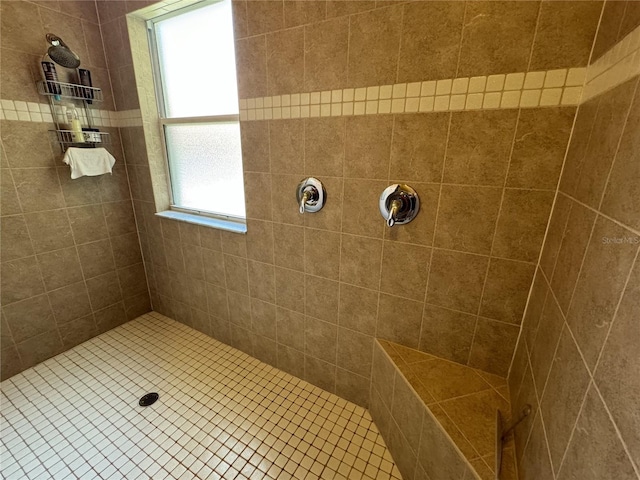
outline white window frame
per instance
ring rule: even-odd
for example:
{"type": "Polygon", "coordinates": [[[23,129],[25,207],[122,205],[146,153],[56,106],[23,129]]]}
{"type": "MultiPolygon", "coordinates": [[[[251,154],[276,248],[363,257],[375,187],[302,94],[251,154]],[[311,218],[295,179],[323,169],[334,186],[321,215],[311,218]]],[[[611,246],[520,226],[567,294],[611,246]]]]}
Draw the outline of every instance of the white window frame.
{"type": "Polygon", "coordinates": [[[246,205],[245,209],[245,216],[241,217],[202,210],[181,207],[175,204],[173,197],[173,191],[171,177],[171,172],[165,130],[165,125],[190,124],[208,124],[217,123],[240,122],[240,114],[225,115],[178,117],[167,117],[162,77],[160,65],[159,53],[155,30],[155,23],[202,8],[222,0],[204,0],[199,2],[153,18],[146,20],[146,24],[157,107],[160,135],[162,142],[162,149],[167,175],[167,184],[169,199],[169,211],[160,212],[156,215],[196,224],[242,233],[246,233],[246,205]]]}

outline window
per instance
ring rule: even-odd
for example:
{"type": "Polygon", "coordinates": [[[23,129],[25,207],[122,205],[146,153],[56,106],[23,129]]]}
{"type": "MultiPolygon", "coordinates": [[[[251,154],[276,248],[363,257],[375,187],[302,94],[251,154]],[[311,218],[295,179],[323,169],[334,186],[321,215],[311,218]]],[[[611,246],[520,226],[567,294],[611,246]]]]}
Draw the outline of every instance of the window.
{"type": "Polygon", "coordinates": [[[148,24],[152,54],[155,64],[155,79],[160,116],[166,147],[166,153],[169,171],[172,210],[233,220],[244,221],[245,209],[234,44],[231,0],[209,1],[153,19],[148,24]]]}

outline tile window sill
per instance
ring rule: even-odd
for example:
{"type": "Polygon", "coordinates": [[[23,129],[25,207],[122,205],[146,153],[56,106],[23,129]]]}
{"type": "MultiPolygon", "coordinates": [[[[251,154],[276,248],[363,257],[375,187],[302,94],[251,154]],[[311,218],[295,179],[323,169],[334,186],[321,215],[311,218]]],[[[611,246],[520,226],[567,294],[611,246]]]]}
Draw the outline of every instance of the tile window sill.
{"type": "Polygon", "coordinates": [[[156,213],[157,216],[170,219],[217,229],[243,234],[246,234],[247,228],[245,223],[199,215],[170,210],[160,212],[156,213]]]}

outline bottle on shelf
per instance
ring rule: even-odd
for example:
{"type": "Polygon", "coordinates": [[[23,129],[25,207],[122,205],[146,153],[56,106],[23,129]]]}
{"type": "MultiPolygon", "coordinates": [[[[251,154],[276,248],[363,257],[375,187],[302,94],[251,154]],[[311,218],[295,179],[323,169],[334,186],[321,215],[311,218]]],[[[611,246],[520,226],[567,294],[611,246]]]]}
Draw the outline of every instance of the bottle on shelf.
{"type": "Polygon", "coordinates": [[[46,91],[54,95],[55,100],[60,101],[61,97],[61,89],[58,83],[58,77],[55,65],[53,62],[46,61],[42,61],[41,64],[43,77],[45,81],[46,91]]]}
{"type": "MultiPolygon", "coordinates": [[[[91,74],[89,70],[79,68],[77,70],[79,82],[82,85],[88,87],[92,87],[91,74]]],[[[82,96],[88,104],[92,104],[94,96],[93,90],[90,88],[82,89],[82,96]]]]}
{"type": "Polygon", "coordinates": [[[84,143],[85,141],[78,112],[76,109],[74,104],[71,103],[67,105],[66,114],[72,138],[74,143],[84,143]]]}

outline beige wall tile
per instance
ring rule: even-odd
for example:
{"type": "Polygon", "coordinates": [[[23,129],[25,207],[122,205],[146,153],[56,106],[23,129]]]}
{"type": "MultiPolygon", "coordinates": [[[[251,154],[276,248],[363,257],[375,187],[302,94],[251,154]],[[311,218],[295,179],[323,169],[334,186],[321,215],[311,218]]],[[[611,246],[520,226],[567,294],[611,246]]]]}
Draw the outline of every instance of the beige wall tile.
{"type": "Polygon", "coordinates": [[[375,335],[378,300],[378,292],[346,284],[340,284],[340,291],[339,316],[339,323],[341,327],[345,327],[368,335],[375,335]]]}
{"type": "Polygon", "coordinates": [[[225,231],[220,231],[221,239],[222,251],[223,253],[245,258],[246,258],[247,254],[246,243],[246,235],[235,233],[237,232],[225,231]]]}
{"type": "Polygon", "coordinates": [[[376,2],[372,0],[327,0],[327,18],[354,14],[363,11],[369,10],[375,8],[376,2]]]}
{"type": "Polygon", "coordinates": [[[423,417],[425,410],[424,405],[421,400],[412,389],[410,385],[404,377],[400,375],[396,375],[394,385],[394,394],[391,409],[391,414],[407,441],[411,450],[416,455],[420,441],[423,417]]]}
{"type": "MultiPolygon", "coordinates": [[[[118,276],[122,292],[125,299],[148,292],[148,287],[146,281],[145,272],[142,263],[138,263],[118,270],[118,276]]],[[[192,290],[193,306],[207,311],[206,292],[204,288],[204,282],[192,282],[193,285],[199,285],[192,290]],[[204,301],[201,300],[204,293],[204,301]]]]}
{"type": "Polygon", "coordinates": [[[540,2],[509,2],[499,3],[487,1],[468,3],[465,13],[464,25],[458,71],[458,77],[526,71],[528,64],[534,37],[540,2]]]}
{"type": "Polygon", "coordinates": [[[335,364],[336,360],[337,342],[337,325],[326,322],[305,315],[304,327],[305,331],[305,357],[311,356],[329,363],[335,364]]]}
{"type": "Polygon", "coordinates": [[[276,305],[298,312],[304,312],[305,300],[305,292],[304,273],[283,268],[276,267],[276,305]]]}
{"type": "Polygon", "coordinates": [[[304,233],[304,243],[305,272],[309,274],[335,280],[339,280],[341,234],[331,232],[326,232],[305,228],[304,233]]]}
{"type": "Polygon", "coordinates": [[[54,211],[31,213],[25,216],[27,225],[36,253],[40,253],[55,250],[73,245],[73,237],[66,211],[62,210],[56,210],[54,211]]]}
{"type": "Polygon", "coordinates": [[[300,378],[304,378],[304,353],[279,343],[277,349],[277,367],[300,378]]]}
{"type": "Polygon", "coordinates": [[[568,312],[569,304],[578,276],[579,271],[589,240],[589,234],[597,216],[592,211],[573,201],[564,233],[551,283],[552,288],[563,312],[568,312]]]}
{"type": "MultiPolygon", "coordinates": [[[[268,95],[277,95],[303,91],[304,86],[304,27],[299,27],[272,33],[266,36],[267,48],[267,69],[268,95]]],[[[256,2],[260,3],[276,3],[274,2],[256,2]]]]}
{"type": "MultiPolygon", "coordinates": [[[[249,38],[237,40],[235,44],[236,65],[238,84],[238,94],[240,98],[258,97],[267,95],[267,65],[266,36],[257,36],[249,38]]],[[[257,4],[263,2],[247,2],[250,4],[257,4]]]]}
{"type": "Polygon", "coordinates": [[[396,79],[399,47],[402,27],[402,6],[396,6],[355,15],[350,18],[350,27],[348,76],[349,84],[355,87],[371,85],[382,85],[394,83],[396,79]]]}
{"type": "Polygon", "coordinates": [[[2,265],[1,273],[2,285],[1,297],[3,306],[11,303],[44,293],[44,285],[41,273],[35,256],[5,262],[2,265]]]}
{"type": "Polygon", "coordinates": [[[76,243],[81,244],[107,238],[108,234],[107,228],[103,212],[102,205],[96,204],[73,208],[68,209],[68,214],[74,237],[76,243]]]}
{"type": "Polygon", "coordinates": [[[374,337],[366,335],[341,327],[338,328],[337,352],[337,365],[351,372],[370,378],[372,365],[374,337]]]}
{"type": "MultiPolygon", "coordinates": [[[[388,185],[388,182],[381,180],[369,180],[360,179],[356,180],[347,180],[347,184],[345,187],[345,195],[343,203],[342,218],[342,232],[376,238],[382,238],[386,226],[385,221],[380,215],[378,203],[380,195],[388,185]]],[[[365,243],[368,240],[362,239],[365,243]]]]}
{"type": "Polygon", "coordinates": [[[338,324],[339,294],[339,283],[334,281],[309,275],[305,275],[305,313],[309,316],[321,319],[329,323],[338,324]]]}
{"type": "Polygon", "coordinates": [[[273,265],[252,261],[248,261],[249,289],[251,297],[270,302],[275,302],[275,271],[273,265]]]}
{"type": "Polygon", "coordinates": [[[341,249],[341,257],[340,280],[353,285],[376,289],[378,288],[380,279],[381,256],[382,250],[382,240],[367,239],[349,235],[343,235],[341,249]]]}
{"type": "Polygon", "coordinates": [[[564,327],[549,376],[546,389],[541,401],[541,408],[548,440],[550,454],[554,471],[558,470],[567,446],[585,394],[590,380],[589,374],[568,329],[564,327]]]}
{"type": "Polygon", "coordinates": [[[536,335],[544,305],[546,299],[549,291],[548,283],[541,270],[538,268],[535,278],[531,287],[530,297],[528,301],[527,307],[523,317],[523,339],[526,343],[529,349],[531,349],[536,335]]]}
{"type": "Polygon", "coordinates": [[[553,192],[506,189],[505,192],[497,225],[492,253],[497,256],[526,261],[537,261],[550,213],[553,199],[553,192]]]}
{"type": "Polygon", "coordinates": [[[469,313],[476,314],[479,305],[482,287],[486,273],[489,259],[485,257],[463,253],[446,251],[436,249],[433,253],[427,295],[427,302],[433,304],[469,313]]]}
{"type": "Polygon", "coordinates": [[[389,175],[389,165],[393,118],[390,114],[348,118],[346,122],[346,144],[345,153],[344,176],[348,178],[387,179],[389,175]]]}
{"type": "Polygon", "coordinates": [[[622,1],[611,1],[605,2],[604,8],[602,12],[602,16],[596,37],[594,41],[592,57],[595,60],[602,56],[608,50],[618,41],[618,35],[628,2],[624,0],[622,1]]]}
{"type": "MultiPolygon", "coordinates": [[[[640,263],[636,261],[636,265],[631,275],[602,353],[595,376],[595,380],[606,404],[635,462],[640,458],[640,435],[639,420],[635,414],[635,396],[640,388],[640,366],[634,334],[637,328],[636,318],[637,306],[640,301],[640,263]]],[[[569,455],[573,454],[570,448],[569,455]]]]}
{"type": "Polygon", "coordinates": [[[640,148],[637,132],[640,128],[640,94],[636,92],[616,156],[609,178],[601,208],[604,213],[636,229],[640,229],[640,220],[637,214],[640,208],[640,192],[638,188],[638,183],[633,180],[639,178],[639,172],[640,164],[635,157],[640,148]]]}
{"type": "Polygon", "coordinates": [[[228,291],[227,294],[230,316],[230,322],[243,328],[243,329],[250,330],[252,321],[251,314],[251,303],[249,297],[235,292],[228,291]]]}
{"type": "Polygon", "coordinates": [[[273,227],[271,223],[258,220],[247,220],[246,248],[247,252],[247,258],[267,263],[273,263],[274,259],[273,227]]]}
{"type": "Polygon", "coordinates": [[[122,301],[101,310],[94,312],[94,316],[98,332],[101,333],[114,328],[126,322],[127,320],[126,313],[122,301]]]}
{"type": "Polygon", "coordinates": [[[380,288],[381,292],[398,295],[420,301],[424,300],[431,254],[431,249],[420,246],[400,244],[386,241],[384,245],[380,288]]]}
{"type": "Polygon", "coordinates": [[[252,327],[254,331],[263,336],[275,340],[277,337],[276,310],[275,305],[253,298],[251,300],[251,311],[252,327]]]}
{"type": "Polygon", "coordinates": [[[274,226],[274,237],[275,265],[304,272],[305,248],[305,236],[303,227],[294,226],[276,223],[274,226]]]}
{"type": "Polygon", "coordinates": [[[284,24],[284,19],[283,2],[270,0],[263,1],[259,0],[247,0],[247,13],[248,35],[255,35],[278,30],[283,28],[284,24]]]}
{"type": "Polygon", "coordinates": [[[466,364],[469,357],[476,324],[476,316],[427,304],[424,310],[419,347],[421,351],[459,363],[466,364]]]}
{"type": "Polygon", "coordinates": [[[404,472],[404,477],[411,477],[411,473],[415,471],[417,460],[409,442],[398,426],[397,423],[392,421],[389,426],[388,442],[388,447],[391,454],[392,454],[397,467],[401,474],[404,472]]]}
{"type": "Polygon", "coordinates": [[[441,190],[435,236],[435,246],[444,248],[488,255],[491,251],[492,241],[502,195],[501,189],[493,188],[456,186],[444,185],[441,190]]]}
{"type": "Polygon", "coordinates": [[[491,259],[483,294],[480,315],[502,321],[519,325],[521,323],[535,269],[535,265],[499,259],[491,259]]]}
{"type": "MultiPolygon", "coordinates": [[[[349,41],[349,17],[342,17],[312,24],[305,27],[304,52],[304,91],[310,91],[331,90],[347,87],[349,41]]],[[[290,3],[303,4],[312,4],[320,2],[286,2],[285,6],[290,3]]]]}
{"type": "MultiPolygon", "coordinates": [[[[114,237],[111,240],[115,262],[117,267],[123,267],[142,262],[142,257],[140,248],[138,235],[135,233],[114,237]]],[[[199,265],[199,271],[202,271],[202,262],[200,257],[198,257],[199,265]]],[[[198,277],[203,279],[203,273],[198,277]]],[[[199,252],[199,250],[194,250],[194,252],[199,252]]]]}
{"type": "Polygon", "coordinates": [[[442,177],[442,168],[444,160],[445,142],[449,125],[449,113],[436,113],[428,115],[419,114],[411,115],[395,115],[393,130],[393,140],[391,146],[391,177],[408,181],[431,182],[439,182],[442,177]]]}
{"type": "Polygon", "coordinates": [[[520,113],[507,179],[507,186],[514,187],[544,189],[556,189],[561,169],[567,147],[575,113],[575,108],[523,109],[520,113]]]}
{"type": "Polygon", "coordinates": [[[459,52],[464,13],[464,4],[456,2],[418,2],[404,5],[402,40],[399,63],[398,82],[406,82],[455,77],[459,52]]]}
{"type": "MultiPolygon", "coordinates": [[[[33,75],[39,72],[38,68],[40,64],[42,52],[40,55],[30,55],[23,52],[2,48],[2,58],[0,58],[0,78],[1,82],[0,89],[0,98],[26,101],[39,102],[42,98],[37,92],[35,82],[41,77],[33,75]]],[[[10,122],[2,122],[4,130],[4,125],[10,122]]]]}
{"type": "Polygon", "coordinates": [[[16,346],[12,344],[3,347],[0,353],[1,364],[0,365],[0,375],[3,381],[4,380],[20,372],[23,368],[16,346]]]}
{"type": "Polygon", "coordinates": [[[284,15],[285,27],[289,27],[319,22],[324,20],[326,12],[326,3],[324,0],[318,1],[314,0],[308,1],[294,0],[292,1],[284,2],[284,15]]]}
{"type": "Polygon", "coordinates": [[[600,97],[595,97],[579,107],[571,137],[571,141],[568,147],[562,175],[559,186],[560,190],[568,194],[573,195],[575,191],[579,178],[584,156],[588,146],[591,134],[600,100],[600,97]]]}
{"type": "Polygon", "coordinates": [[[71,321],[91,314],[92,312],[87,289],[84,282],[79,282],[47,293],[55,319],[58,324],[66,323],[71,321]]]}
{"type": "MultiPolygon", "coordinates": [[[[207,284],[207,295],[209,310],[212,316],[217,319],[215,323],[218,327],[222,328],[223,322],[228,320],[229,316],[228,306],[227,302],[226,291],[223,287],[207,284]]],[[[214,325],[214,323],[212,319],[212,329],[214,325]]],[[[215,335],[215,328],[214,333],[215,335]]]]}
{"type": "Polygon", "coordinates": [[[305,318],[303,314],[295,312],[282,308],[278,307],[276,313],[277,337],[278,343],[297,350],[304,353],[305,343],[304,337],[305,333],[305,318]]]}
{"type": "Polygon", "coordinates": [[[112,272],[87,280],[86,282],[92,307],[94,310],[98,310],[114,304],[122,300],[122,295],[118,279],[116,272],[112,272]]]}
{"type": "Polygon", "coordinates": [[[586,2],[566,1],[556,2],[542,1],[529,69],[534,70],[546,70],[571,67],[587,66],[602,7],[604,2],[586,2]]]}
{"type": "Polygon", "coordinates": [[[607,331],[601,327],[611,323],[627,278],[638,250],[639,238],[633,233],[602,217],[598,217],[590,241],[567,315],[567,321],[572,330],[589,369],[594,368],[606,337],[607,331]]]}
{"type": "Polygon", "coordinates": [[[459,112],[452,114],[449,138],[444,170],[444,181],[450,183],[502,186],[506,175],[517,117],[517,112],[513,110],[485,111],[474,112],[459,112]],[[492,131],[489,136],[486,131],[492,131]]]}
{"type": "Polygon", "coordinates": [[[558,473],[558,479],[579,478],[602,478],[614,474],[616,478],[627,478],[632,479],[636,474],[627,454],[627,450],[618,437],[615,427],[611,421],[607,411],[593,384],[588,392],[562,467],[558,473]]]}
{"type": "Polygon", "coordinates": [[[271,199],[272,191],[271,179],[268,175],[261,173],[245,173],[244,177],[246,206],[247,218],[267,220],[271,220],[272,216],[272,203],[271,199]]]}
{"type": "MultiPolygon", "coordinates": [[[[304,165],[304,172],[309,175],[322,177],[327,176],[341,177],[343,172],[343,166],[345,154],[345,118],[316,118],[305,120],[304,165]]],[[[333,190],[331,193],[335,194],[333,190]]]]}
{"type": "Polygon", "coordinates": [[[300,182],[302,180],[299,175],[271,175],[272,191],[272,215],[274,222],[298,225],[303,225],[304,221],[304,215],[299,214],[299,205],[295,193],[300,182]]]}
{"type": "Polygon", "coordinates": [[[97,331],[93,315],[89,315],[64,324],[60,325],[60,334],[64,348],[68,349],[88,340],[96,335],[97,331]]]}
{"type": "Polygon", "coordinates": [[[1,250],[1,258],[3,262],[29,256],[34,254],[34,252],[23,215],[16,215],[18,216],[4,217],[1,218],[2,237],[0,238],[1,250]]]}
{"type": "Polygon", "coordinates": [[[458,452],[453,446],[438,423],[428,411],[424,417],[421,436],[422,441],[419,448],[418,461],[430,478],[462,478],[465,471],[465,464],[458,452]]]}
{"type": "Polygon", "coordinates": [[[305,372],[304,379],[309,382],[331,393],[335,393],[336,373],[336,366],[311,356],[305,355],[304,358],[304,364],[305,372]]]}
{"type": "Polygon", "coordinates": [[[21,169],[12,169],[12,173],[16,186],[18,196],[24,212],[31,212],[56,209],[64,206],[64,200],[55,168],[21,169]],[[48,192],[44,196],[43,192],[48,192]]]}
{"type": "Polygon", "coordinates": [[[63,347],[59,335],[53,335],[47,332],[31,338],[17,345],[18,352],[24,368],[28,368],[49,358],[54,356],[63,351],[63,347]]]}
{"type": "Polygon", "coordinates": [[[13,339],[18,343],[37,336],[45,332],[55,332],[55,320],[48,299],[46,295],[39,295],[13,304],[4,306],[3,309],[3,314],[11,331],[13,339]]]}
{"type": "Polygon", "coordinates": [[[563,195],[558,195],[552,211],[546,236],[544,246],[542,250],[540,261],[540,266],[548,278],[552,279],[562,241],[564,232],[571,207],[571,203],[569,199],[563,195]]]}
{"type": "Polygon", "coordinates": [[[8,2],[2,4],[2,33],[1,37],[3,47],[19,51],[36,55],[42,55],[44,49],[43,45],[45,32],[40,20],[39,9],[36,5],[25,2],[8,2]]]}
{"type": "MultiPolygon", "coordinates": [[[[1,185],[0,198],[0,215],[13,215],[22,213],[22,211],[18,198],[16,189],[11,174],[9,170],[4,170],[0,178],[1,185]]],[[[1,156],[6,160],[5,155],[1,156]]]]}
{"type": "Polygon", "coordinates": [[[589,143],[585,155],[575,193],[577,199],[595,208],[599,206],[606,183],[606,179],[614,158],[625,123],[634,91],[638,82],[638,78],[634,78],[616,87],[610,94],[603,96],[598,109],[589,143]]]}
{"type": "MultiPolygon", "coordinates": [[[[294,174],[302,174],[304,169],[304,146],[305,142],[304,133],[304,124],[302,120],[282,120],[269,122],[269,131],[271,170],[273,173],[294,174]]],[[[292,89],[285,89],[288,93],[292,89]]]]}
{"type": "Polygon", "coordinates": [[[270,172],[269,141],[269,122],[240,122],[243,165],[244,172],[270,172]]]}
{"type": "Polygon", "coordinates": [[[368,408],[369,404],[370,382],[369,378],[351,372],[338,367],[336,370],[336,395],[346,399],[364,408],[368,408]]]}
{"type": "Polygon", "coordinates": [[[519,332],[519,327],[517,326],[479,317],[478,320],[469,358],[469,366],[502,376],[506,376],[508,372],[508,368],[512,357],[514,348],[519,332]]]}
{"type": "Polygon", "coordinates": [[[377,337],[404,344],[413,348],[417,348],[419,339],[422,314],[424,303],[382,293],[381,293],[379,298],[378,317],[376,332],[377,337]]]}
{"type": "Polygon", "coordinates": [[[56,289],[79,281],[83,279],[78,253],[75,247],[72,247],[38,255],[38,261],[47,291],[56,289]]]}
{"type": "Polygon", "coordinates": [[[229,290],[248,295],[249,291],[248,284],[247,261],[246,259],[230,255],[224,255],[224,262],[226,285],[229,290]]]}

